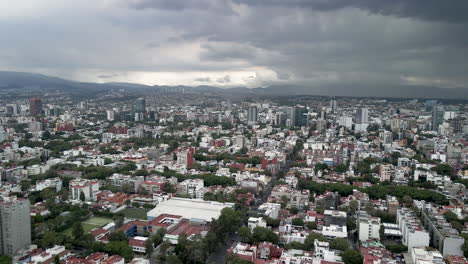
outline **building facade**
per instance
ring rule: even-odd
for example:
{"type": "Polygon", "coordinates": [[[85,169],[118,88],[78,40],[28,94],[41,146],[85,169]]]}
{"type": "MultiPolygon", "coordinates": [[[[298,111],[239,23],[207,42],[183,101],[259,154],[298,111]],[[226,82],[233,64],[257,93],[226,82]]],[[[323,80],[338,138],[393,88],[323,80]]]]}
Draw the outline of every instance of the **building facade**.
{"type": "Polygon", "coordinates": [[[30,203],[28,199],[18,199],[15,197],[7,197],[6,200],[0,201],[0,255],[13,256],[18,250],[26,247],[31,244],[31,231],[30,208],[30,203]]]}

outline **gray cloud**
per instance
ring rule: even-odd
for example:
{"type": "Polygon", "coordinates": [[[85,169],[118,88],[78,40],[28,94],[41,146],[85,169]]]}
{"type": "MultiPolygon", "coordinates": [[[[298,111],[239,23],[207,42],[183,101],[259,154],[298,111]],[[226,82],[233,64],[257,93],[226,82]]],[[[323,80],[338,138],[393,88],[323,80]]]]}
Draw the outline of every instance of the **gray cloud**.
{"type": "Polygon", "coordinates": [[[222,85],[264,85],[288,82],[308,85],[341,84],[383,85],[414,81],[452,86],[468,86],[468,63],[464,57],[468,44],[467,28],[468,16],[464,15],[468,1],[404,0],[379,1],[375,0],[222,0],[113,0],[101,5],[91,0],[76,1],[65,6],[59,0],[44,0],[42,6],[26,10],[13,4],[0,6],[8,16],[0,16],[0,70],[16,70],[58,75],[67,78],[91,80],[98,79],[114,80],[137,75],[136,81],[143,80],[140,73],[157,75],[146,78],[151,81],[163,81],[162,74],[174,76],[170,84],[185,79],[184,83],[212,81],[222,85]],[[211,79],[197,76],[216,76],[211,79]],[[122,74],[114,76],[115,71],[122,74]]]}
{"type": "Polygon", "coordinates": [[[231,79],[229,75],[227,75],[221,78],[218,78],[216,81],[219,83],[230,83],[231,81],[231,79]]]}
{"type": "Polygon", "coordinates": [[[344,8],[357,8],[365,10],[371,13],[382,15],[390,15],[400,17],[405,17],[452,22],[463,21],[468,21],[468,16],[465,14],[468,9],[468,1],[462,0],[443,1],[437,0],[392,0],[390,1],[382,0],[296,0],[282,1],[284,0],[234,0],[235,2],[257,6],[273,6],[310,8],[315,10],[324,11],[332,11],[344,8]]]}

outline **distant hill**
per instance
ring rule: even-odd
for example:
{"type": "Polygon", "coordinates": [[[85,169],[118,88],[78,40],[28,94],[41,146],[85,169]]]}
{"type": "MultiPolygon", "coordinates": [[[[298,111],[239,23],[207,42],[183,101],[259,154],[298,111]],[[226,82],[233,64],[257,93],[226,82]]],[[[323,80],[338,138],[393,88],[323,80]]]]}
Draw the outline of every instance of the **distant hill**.
{"type": "Polygon", "coordinates": [[[352,85],[326,85],[318,87],[287,85],[276,85],[263,88],[255,88],[251,89],[243,87],[229,88],[223,88],[211,86],[153,86],[131,83],[116,83],[118,82],[102,83],[78,82],[39,74],[20,72],[12,72],[0,71],[0,91],[7,88],[9,92],[26,87],[30,90],[35,88],[39,91],[46,92],[50,90],[56,90],[73,95],[90,95],[95,96],[100,94],[104,94],[113,89],[120,89],[131,90],[133,95],[143,94],[146,92],[169,92],[171,91],[193,93],[207,93],[231,95],[310,95],[333,96],[374,97],[419,98],[452,99],[461,99],[468,100],[468,88],[443,88],[424,86],[378,86],[352,85]]]}

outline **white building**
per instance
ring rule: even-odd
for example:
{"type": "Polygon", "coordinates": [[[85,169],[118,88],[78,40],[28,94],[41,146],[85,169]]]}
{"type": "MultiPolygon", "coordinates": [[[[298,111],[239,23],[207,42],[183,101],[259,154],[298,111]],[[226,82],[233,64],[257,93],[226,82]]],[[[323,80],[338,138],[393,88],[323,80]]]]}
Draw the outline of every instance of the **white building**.
{"type": "Polygon", "coordinates": [[[353,122],[352,117],[348,116],[341,116],[338,120],[338,125],[342,126],[348,129],[351,129],[353,124],[353,122]]]}
{"type": "Polygon", "coordinates": [[[96,198],[96,194],[99,190],[99,183],[97,180],[79,179],[75,179],[71,181],[70,181],[69,185],[71,197],[72,200],[80,200],[80,196],[82,192],[83,193],[85,198],[85,201],[94,201],[96,198]]]}
{"type": "Polygon", "coordinates": [[[442,255],[439,251],[435,250],[428,251],[423,247],[414,247],[410,250],[411,260],[412,258],[412,263],[417,264],[444,264],[443,256],[442,255]]]}
{"type": "Polygon", "coordinates": [[[281,210],[281,204],[275,203],[265,203],[261,205],[260,205],[258,209],[264,211],[264,215],[271,218],[276,219],[278,218],[280,210],[281,210]]]}
{"type": "Polygon", "coordinates": [[[50,166],[46,164],[37,164],[29,166],[25,169],[27,169],[28,175],[37,175],[46,173],[50,168],[50,166]]]}
{"type": "Polygon", "coordinates": [[[379,217],[371,217],[366,214],[364,214],[359,217],[359,240],[361,241],[365,241],[375,239],[380,240],[380,232],[381,222],[379,217]]]}
{"type": "Polygon", "coordinates": [[[202,219],[210,223],[213,218],[218,219],[221,214],[222,209],[227,208],[233,208],[235,203],[223,203],[210,201],[206,201],[194,199],[179,198],[175,197],[161,202],[153,209],[147,213],[148,220],[152,220],[162,214],[178,215],[183,218],[190,219],[202,219]]]}
{"type": "Polygon", "coordinates": [[[191,198],[195,198],[197,196],[197,192],[204,188],[204,181],[201,179],[188,179],[178,184],[177,191],[179,193],[184,194],[188,194],[191,198]]]}
{"type": "Polygon", "coordinates": [[[135,253],[144,254],[146,253],[146,242],[148,239],[148,237],[136,236],[135,236],[128,241],[129,247],[130,245],[135,253]]]}
{"type": "Polygon", "coordinates": [[[400,208],[397,212],[397,222],[400,230],[402,234],[402,243],[408,247],[408,250],[410,250],[414,247],[425,247],[429,246],[430,239],[429,234],[426,230],[424,230],[419,220],[413,213],[411,209],[405,208],[400,208]]]}
{"type": "Polygon", "coordinates": [[[52,187],[56,189],[56,192],[58,192],[61,190],[62,186],[62,181],[61,179],[57,177],[58,178],[52,178],[43,180],[36,183],[36,191],[40,191],[46,188],[52,187]]]}
{"type": "Polygon", "coordinates": [[[336,225],[331,225],[327,226],[324,226],[322,229],[322,235],[323,235],[329,238],[346,238],[348,234],[347,232],[347,228],[346,226],[336,225]]]}
{"type": "Polygon", "coordinates": [[[251,231],[255,228],[258,227],[262,227],[266,228],[267,224],[265,220],[261,217],[250,217],[248,220],[248,226],[251,231]]]}
{"type": "Polygon", "coordinates": [[[380,165],[379,170],[380,181],[382,182],[386,181],[390,181],[394,178],[395,174],[395,170],[393,165],[392,164],[389,164],[385,165],[380,165]]]}
{"type": "Polygon", "coordinates": [[[342,260],[338,253],[338,251],[332,250],[330,250],[329,242],[325,242],[315,239],[314,242],[314,264],[315,264],[317,260],[317,263],[321,263],[321,261],[333,262],[337,263],[336,262],[340,263],[342,260]]]}
{"type": "Polygon", "coordinates": [[[112,110],[107,110],[106,112],[107,120],[110,121],[114,121],[115,119],[115,112],[112,110]]]}
{"type": "Polygon", "coordinates": [[[322,234],[327,237],[330,238],[335,238],[339,237],[342,238],[346,238],[348,235],[346,223],[347,216],[346,212],[342,211],[332,210],[325,210],[324,213],[324,225],[322,229],[322,234]]]}

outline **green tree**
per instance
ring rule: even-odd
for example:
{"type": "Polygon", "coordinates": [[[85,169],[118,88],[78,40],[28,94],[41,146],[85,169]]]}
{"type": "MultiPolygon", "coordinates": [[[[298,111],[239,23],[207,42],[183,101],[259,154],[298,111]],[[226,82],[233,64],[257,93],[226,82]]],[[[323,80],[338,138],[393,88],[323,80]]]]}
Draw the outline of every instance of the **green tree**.
{"type": "Polygon", "coordinates": [[[327,240],[323,235],[319,233],[311,232],[306,238],[304,242],[304,250],[314,251],[314,242],[316,239],[320,241],[327,241],[327,240]]]}
{"type": "Polygon", "coordinates": [[[125,241],[125,242],[127,241],[127,237],[125,233],[121,230],[117,231],[116,231],[109,234],[109,241],[114,242],[125,241]]]}
{"type": "Polygon", "coordinates": [[[84,192],[81,191],[79,197],[80,201],[84,202],[86,199],[84,192]]]}
{"type": "Polygon", "coordinates": [[[459,221],[458,216],[454,213],[452,211],[448,211],[443,214],[447,221],[447,222],[458,221],[459,221]]]}
{"type": "Polygon", "coordinates": [[[21,191],[25,192],[25,191],[29,190],[29,189],[31,186],[31,182],[28,180],[24,180],[20,182],[21,191]]]}
{"type": "Polygon", "coordinates": [[[317,228],[317,224],[314,222],[307,222],[307,223],[306,225],[309,230],[316,230],[317,228]]]}
{"type": "Polygon", "coordinates": [[[75,239],[77,239],[84,235],[84,230],[82,225],[81,222],[75,222],[73,225],[72,230],[72,234],[75,239]]]}
{"type": "Polygon", "coordinates": [[[335,172],[342,173],[346,172],[348,168],[348,166],[344,164],[339,164],[335,167],[334,171],[335,169],[335,172]]]}
{"type": "Polygon", "coordinates": [[[355,213],[359,208],[359,202],[355,200],[353,200],[349,202],[349,210],[351,213],[355,213]]]}
{"type": "Polygon", "coordinates": [[[393,245],[385,245],[386,249],[394,253],[398,253],[396,254],[402,253],[408,251],[408,250],[407,246],[399,244],[395,244],[393,245]]]}
{"type": "Polygon", "coordinates": [[[240,224],[240,216],[238,212],[231,208],[224,208],[221,212],[221,214],[218,220],[221,227],[221,231],[224,233],[232,233],[236,232],[239,228],[240,224]]]}
{"type": "Polygon", "coordinates": [[[0,264],[11,264],[12,262],[12,258],[8,256],[0,256],[0,264]]]}
{"type": "Polygon", "coordinates": [[[150,257],[154,250],[154,247],[152,239],[147,239],[145,243],[146,253],[148,257],[150,257]]]}
{"type": "Polygon", "coordinates": [[[252,238],[252,234],[249,227],[244,226],[239,228],[239,235],[243,243],[250,243],[250,242],[252,238]]]}
{"type": "Polygon", "coordinates": [[[105,245],[104,250],[106,252],[113,255],[119,255],[126,259],[124,261],[128,262],[132,260],[134,255],[133,252],[132,248],[128,245],[126,241],[112,241],[105,245]]]}
{"type": "Polygon", "coordinates": [[[278,243],[279,239],[279,235],[275,233],[271,230],[267,228],[261,227],[256,227],[253,229],[252,236],[252,241],[253,243],[257,243],[265,241],[267,241],[271,242],[275,244],[278,243]]]}
{"type": "Polygon", "coordinates": [[[302,250],[304,248],[304,244],[303,244],[299,242],[294,241],[294,242],[289,243],[285,245],[285,248],[289,250],[292,249],[297,249],[302,250]]]}
{"type": "Polygon", "coordinates": [[[336,238],[330,242],[330,248],[342,251],[344,251],[349,248],[349,245],[347,239],[341,238],[336,238]]]}
{"type": "Polygon", "coordinates": [[[294,215],[297,214],[298,214],[299,210],[295,207],[293,207],[290,209],[290,213],[294,215]]]}
{"type": "Polygon", "coordinates": [[[301,218],[295,218],[293,219],[292,220],[292,225],[297,226],[304,226],[304,220],[301,218]]]}
{"type": "Polygon", "coordinates": [[[349,249],[345,251],[342,256],[343,262],[346,264],[362,264],[363,262],[363,258],[361,254],[357,251],[350,249],[349,249]]]}

